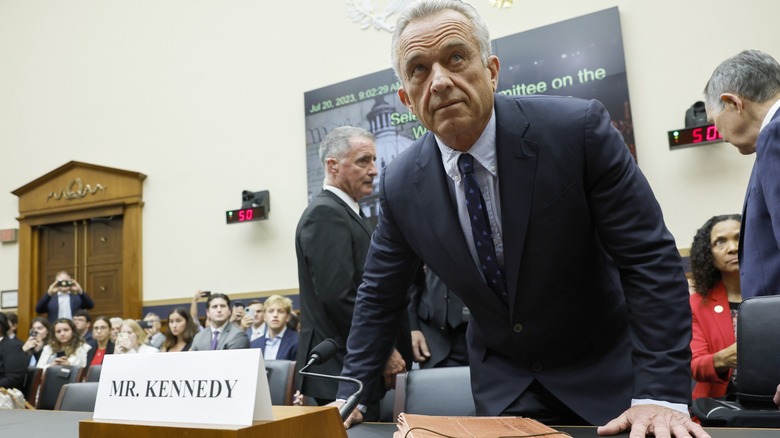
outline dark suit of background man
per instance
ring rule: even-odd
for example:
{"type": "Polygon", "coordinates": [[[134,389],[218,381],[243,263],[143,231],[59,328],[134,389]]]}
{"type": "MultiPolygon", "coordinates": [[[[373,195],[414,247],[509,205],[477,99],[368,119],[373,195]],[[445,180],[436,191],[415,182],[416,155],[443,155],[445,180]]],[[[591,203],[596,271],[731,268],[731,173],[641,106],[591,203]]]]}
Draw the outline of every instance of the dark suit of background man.
{"type": "MultiPolygon", "coordinates": [[[[399,98],[429,131],[386,167],[380,186],[381,215],[373,237],[356,302],[343,375],[369,380],[383,364],[375,359],[391,341],[405,308],[402,287],[421,260],[460,297],[471,313],[467,334],[473,394],[478,415],[513,414],[534,417],[553,424],[609,424],[599,432],[610,435],[631,427],[636,435],[671,428],[676,436],[708,435],[689,418],[691,317],[682,262],[651,190],[601,103],[565,97],[510,97],[495,93],[500,61],[490,54],[489,31],[472,7],[459,1],[413,2],[400,16],[393,39],[394,67],[402,83],[399,98]]],[[[345,423],[360,419],[354,411],[345,423]]]]}
{"type": "Polygon", "coordinates": [[[409,318],[414,359],[420,364],[420,368],[430,368],[468,365],[468,354],[465,335],[469,316],[468,308],[462,302],[459,297],[450,291],[440,278],[427,268],[421,268],[415,282],[410,289],[409,318]]]}
{"type": "MultiPolygon", "coordinates": [[[[306,364],[313,348],[328,337],[334,339],[339,347],[336,357],[325,363],[311,368],[313,372],[335,375],[340,374],[351,324],[356,292],[361,280],[372,228],[361,212],[357,201],[373,192],[373,181],[377,174],[375,163],[376,149],[373,134],[363,129],[354,127],[340,127],[332,130],[322,142],[319,151],[326,175],[325,187],[304,211],[296,230],[296,248],[301,306],[301,327],[297,363],[298,370],[306,364]]],[[[337,385],[335,381],[304,377],[300,387],[302,394],[316,399],[320,405],[336,400],[337,385]]],[[[383,367],[387,364],[387,378],[405,370],[405,364],[391,342],[376,354],[383,367]]],[[[370,418],[378,418],[378,401],[384,394],[384,381],[363,389],[368,403],[370,418]]],[[[406,293],[411,276],[401,290],[406,293]]],[[[384,370],[378,369],[375,375],[382,375],[384,370]]]]}
{"type": "Polygon", "coordinates": [[[755,50],[746,50],[721,63],[713,73],[704,90],[708,117],[713,121],[724,140],[731,143],[744,155],[757,154],[744,200],[739,247],[740,272],[742,297],[747,298],[758,295],[780,295],[780,64],[768,54],[755,50]]]}
{"type": "Polygon", "coordinates": [[[6,314],[0,312],[0,387],[22,389],[29,358],[22,349],[22,343],[19,339],[9,337],[10,325],[6,314]]]}
{"type": "Polygon", "coordinates": [[[40,299],[36,305],[35,310],[38,314],[46,313],[49,320],[52,325],[60,318],[64,318],[73,319],[73,313],[80,309],[93,309],[94,303],[78,282],[74,279],[65,271],[61,271],[56,274],[55,280],[49,287],[47,291],[40,299]]]}

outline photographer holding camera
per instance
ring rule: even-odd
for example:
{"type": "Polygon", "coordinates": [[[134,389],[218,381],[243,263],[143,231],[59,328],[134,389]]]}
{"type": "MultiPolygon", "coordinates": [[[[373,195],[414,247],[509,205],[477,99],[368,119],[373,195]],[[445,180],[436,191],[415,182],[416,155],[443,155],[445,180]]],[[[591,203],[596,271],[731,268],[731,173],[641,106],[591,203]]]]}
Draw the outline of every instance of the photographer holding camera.
{"type": "Polygon", "coordinates": [[[76,280],[72,279],[70,275],[65,271],[61,271],[56,274],[55,280],[49,287],[46,294],[44,294],[38,302],[35,309],[38,314],[47,313],[48,319],[52,324],[60,318],[65,318],[72,319],[74,312],[80,309],[93,309],[94,303],[76,280]]]}

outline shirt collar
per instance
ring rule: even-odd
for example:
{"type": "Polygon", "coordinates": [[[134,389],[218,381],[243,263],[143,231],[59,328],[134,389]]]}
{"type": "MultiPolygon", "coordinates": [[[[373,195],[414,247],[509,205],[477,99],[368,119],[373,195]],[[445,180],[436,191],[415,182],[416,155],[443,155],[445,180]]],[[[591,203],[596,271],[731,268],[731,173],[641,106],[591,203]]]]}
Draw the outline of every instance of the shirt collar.
{"type": "Polygon", "coordinates": [[[350,196],[345,192],[337,187],[326,184],[323,187],[324,190],[327,190],[335,194],[342,200],[358,215],[360,215],[360,208],[357,202],[350,196]]]}
{"type": "Polygon", "coordinates": [[[764,119],[759,132],[763,130],[771,121],[773,117],[780,107],[780,99],[778,99],[769,110],[764,119]]]}
{"type": "Polygon", "coordinates": [[[287,329],[287,327],[283,327],[282,331],[279,334],[273,337],[275,338],[272,339],[281,339],[285,333],[287,329]]]}
{"type": "MultiPolygon", "coordinates": [[[[488,123],[480,136],[471,148],[467,151],[483,167],[494,177],[497,177],[497,170],[496,147],[495,143],[496,137],[496,127],[495,110],[494,110],[488,123]]],[[[434,136],[442,156],[442,160],[446,173],[455,181],[459,181],[460,177],[460,173],[457,164],[458,158],[463,153],[447,146],[438,136],[434,136]]]]}

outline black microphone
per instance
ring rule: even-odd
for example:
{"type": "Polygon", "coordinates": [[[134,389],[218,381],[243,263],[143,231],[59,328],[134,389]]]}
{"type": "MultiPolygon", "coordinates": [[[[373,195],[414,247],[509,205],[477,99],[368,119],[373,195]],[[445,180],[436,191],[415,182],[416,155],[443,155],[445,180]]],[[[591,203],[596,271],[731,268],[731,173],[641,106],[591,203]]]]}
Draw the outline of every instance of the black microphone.
{"type": "Polygon", "coordinates": [[[319,365],[331,359],[338,352],[338,347],[334,340],[328,338],[313,348],[308,362],[304,368],[307,368],[312,365],[319,365]]]}
{"type": "Polygon", "coordinates": [[[327,339],[322,342],[313,348],[308,363],[299,370],[299,374],[309,376],[354,383],[358,384],[358,390],[349,396],[343,406],[338,410],[343,422],[355,408],[359,402],[359,398],[363,388],[363,383],[359,380],[352,378],[340,376],[333,376],[305,371],[311,366],[321,364],[329,360],[337,353],[338,349],[337,344],[331,339],[327,339]]]}

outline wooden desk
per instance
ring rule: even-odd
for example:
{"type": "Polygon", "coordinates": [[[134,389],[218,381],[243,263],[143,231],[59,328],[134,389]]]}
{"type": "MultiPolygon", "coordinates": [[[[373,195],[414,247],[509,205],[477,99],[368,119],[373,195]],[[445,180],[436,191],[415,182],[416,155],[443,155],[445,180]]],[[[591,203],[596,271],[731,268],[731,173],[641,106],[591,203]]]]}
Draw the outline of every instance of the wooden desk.
{"type": "MultiPolygon", "coordinates": [[[[42,437],[79,438],[79,421],[93,418],[92,414],[81,412],[47,411],[0,410],[0,437],[42,437]]],[[[707,432],[714,438],[780,438],[780,429],[747,429],[725,428],[706,428],[707,432]]],[[[395,424],[389,423],[366,423],[347,430],[348,438],[391,438],[396,428],[395,424]]],[[[596,427],[556,427],[556,429],[566,432],[576,438],[597,438],[596,427]]],[[[623,434],[618,437],[626,438],[628,434],[623,434]]]]}

